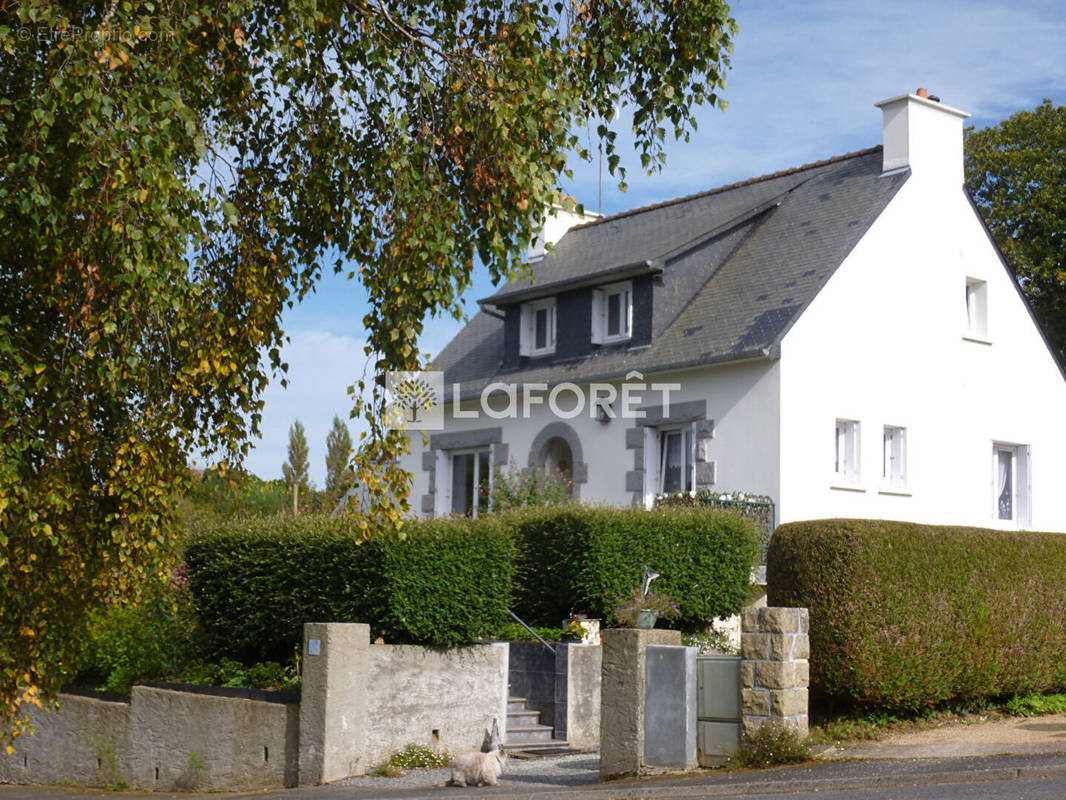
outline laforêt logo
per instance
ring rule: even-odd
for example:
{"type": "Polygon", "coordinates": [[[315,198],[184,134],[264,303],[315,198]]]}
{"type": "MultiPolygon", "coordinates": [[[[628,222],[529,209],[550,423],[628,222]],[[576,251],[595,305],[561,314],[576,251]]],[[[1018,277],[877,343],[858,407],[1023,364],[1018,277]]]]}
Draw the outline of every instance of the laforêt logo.
{"type": "Polygon", "coordinates": [[[442,371],[391,371],[386,374],[386,424],[390,429],[440,430],[444,428],[444,383],[442,371]]]}

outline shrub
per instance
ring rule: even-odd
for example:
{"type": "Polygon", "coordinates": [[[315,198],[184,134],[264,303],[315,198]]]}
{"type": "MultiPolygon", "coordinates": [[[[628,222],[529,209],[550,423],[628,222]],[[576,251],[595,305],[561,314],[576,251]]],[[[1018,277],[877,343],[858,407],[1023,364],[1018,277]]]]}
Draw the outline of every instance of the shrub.
{"type": "Polygon", "coordinates": [[[1005,709],[1010,715],[1026,717],[1049,714],[1058,714],[1066,712],[1066,694],[1049,694],[1027,693],[1023,695],[1015,695],[1006,702],[1005,709]]]}
{"type": "Polygon", "coordinates": [[[156,579],[143,588],[139,598],[130,602],[115,602],[90,613],[87,620],[85,644],[74,680],[77,684],[97,686],[106,691],[128,693],[133,683],[170,677],[180,671],[184,665],[196,656],[198,647],[193,610],[183,572],[176,574],[177,580],[156,579]]]}
{"type": "Polygon", "coordinates": [[[795,731],[782,726],[768,723],[763,725],[751,736],[745,739],[733,760],[738,766],[752,768],[763,768],[781,764],[796,763],[810,760],[811,754],[807,742],[801,739],[795,731]]]}
{"type": "Polygon", "coordinates": [[[546,506],[568,502],[571,498],[573,483],[565,474],[535,466],[525,470],[519,469],[512,458],[506,470],[499,467],[494,468],[492,492],[490,498],[492,511],[503,511],[526,506],[546,506]]]}
{"type": "Polygon", "coordinates": [[[1066,688],[1066,584],[1066,538],[1060,534],[998,531],[873,520],[823,520],[782,525],[773,536],[768,557],[768,601],[771,606],[804,606],[810,609],[811,688],[817,701],[852,707],[918,710],[949,701],[1066,688]]]}
{"type": "Polygon", "coordinates": [[[251,518],[234,520],[192,538],[185,553],[197,611],[212,651],[245,661],[285,660],[302,638],[302,626],[305,621],[365,622],[389,641],[448,646],[463,644],[494,633],[511,599],[512,547],[510,534],[494,519],[411,522],[404,526],[405,538],[380,533],[361,543],[344,534],[343,521],[305,514],[300,517],[251,518]]]}
{"type": "Polygon", "coordinates": [[[758,554],[758,536],[753,524],[734,515],[704,508],[673,508],[656,510],[595,508],[571,504],[547,508],[514,510],[501,518],[516,534],[516,612],[530,623],[556,624],[575,610],[610,621],[617,598],[640,586],[644,565],[661,574],[655,588],[670,596],[679,609],[678,624],[685,629],[697,629],[716,617],[736,613],[746,600],[751,568],[758,554]]]}

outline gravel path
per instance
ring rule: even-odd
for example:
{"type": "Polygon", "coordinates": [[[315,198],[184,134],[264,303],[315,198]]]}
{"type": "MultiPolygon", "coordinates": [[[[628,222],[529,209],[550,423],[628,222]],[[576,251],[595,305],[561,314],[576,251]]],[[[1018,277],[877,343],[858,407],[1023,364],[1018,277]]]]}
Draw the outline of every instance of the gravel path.
{"type": "MultiPolygon", "coordinates": [[[[537,785],[573,787],[598,783],[599,777],[599,758],[597,753],[592,753],[525,760],[517,758],[510,758],[500,779],[501,784],[529,786],[537,785]]],[[[363,788],[429,788],[443,785],[450,777],[450,769],[412,769],[406,771],[402,777],[394,778],[372,777],[353,777],[338,781],[335,785],[363,788]]]]}

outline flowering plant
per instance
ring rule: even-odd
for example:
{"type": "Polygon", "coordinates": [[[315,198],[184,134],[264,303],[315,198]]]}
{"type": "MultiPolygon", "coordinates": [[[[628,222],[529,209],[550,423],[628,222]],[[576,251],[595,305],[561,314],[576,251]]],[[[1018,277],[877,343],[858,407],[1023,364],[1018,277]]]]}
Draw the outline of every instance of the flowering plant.
{"type": "Polygon", "coordinates": [[[633,588],[628,595],[623,595],[617,598],[613,614],[615,621],[623,627],[636,627],[640,611],[651,611],[658,617],[672,618],[678,616],[680,612],[676,605],[668,595],[650,591],[650,583],[660,575],[651,571],[645,565],[640,586],[633,588]]]}

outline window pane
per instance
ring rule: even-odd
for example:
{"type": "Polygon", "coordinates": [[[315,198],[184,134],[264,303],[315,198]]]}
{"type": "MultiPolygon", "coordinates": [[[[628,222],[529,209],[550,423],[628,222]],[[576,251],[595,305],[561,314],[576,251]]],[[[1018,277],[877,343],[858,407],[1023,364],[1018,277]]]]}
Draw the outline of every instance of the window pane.
{"type": "Polygon", "coordinates": [[[478,483],[477,504],[479,511],[487,510],[489,501],[490,479],[489,451],[481,451],[477,453],[478,469],[477,479],[478,483]]]}
{"type": "Polygon", "coordinates": [[[539,350],[547,347],[548,343],[548,311],[545,307],[537,310],[535,314],[535,339],[534,348],[539,350]]]}
{"type": "Polygon", "coordinates": [[[692,490],[694,486],[693,477],[692,446],[692,434],[691,430],[685,430],[684,435],[683,460],[685,467],[684,472],[685,478],[683,490],[688,491],[692,490]]]}
{"type": "Polygon", "coordinates": [[[997,450],[997,495],[998,519],[1009,520],[1013,519],[1013,453],[1008,450],[997,450]]]}
{"type": "Polygon", "coordinates": [[[616,293],[608,296],[607,301],[607,336],[616,336],[621,333],[622,311],[622,293],[616,293]]]}
{"type": "Polygon", "coordinates": [[[452,457],[452,513],[460,515],[471,515],[472,507],[474,476],[474,463],[472,454],[459,454],[452,457]]]}
{"type": "Polygon", "coordinates": [[[842,474],[845,470],[845,466],[844,462],[846,450],[846,429],[844,423],[836,422],[835,447],[835,462],[834,471],[838,474],[842,474]]]}
{"type": "Polygon", "coordinates": [[[663,433],[663,449],[662,492],[677,492],[682,490],[683,458],[681,433],[677,431],[663,433]]]}

